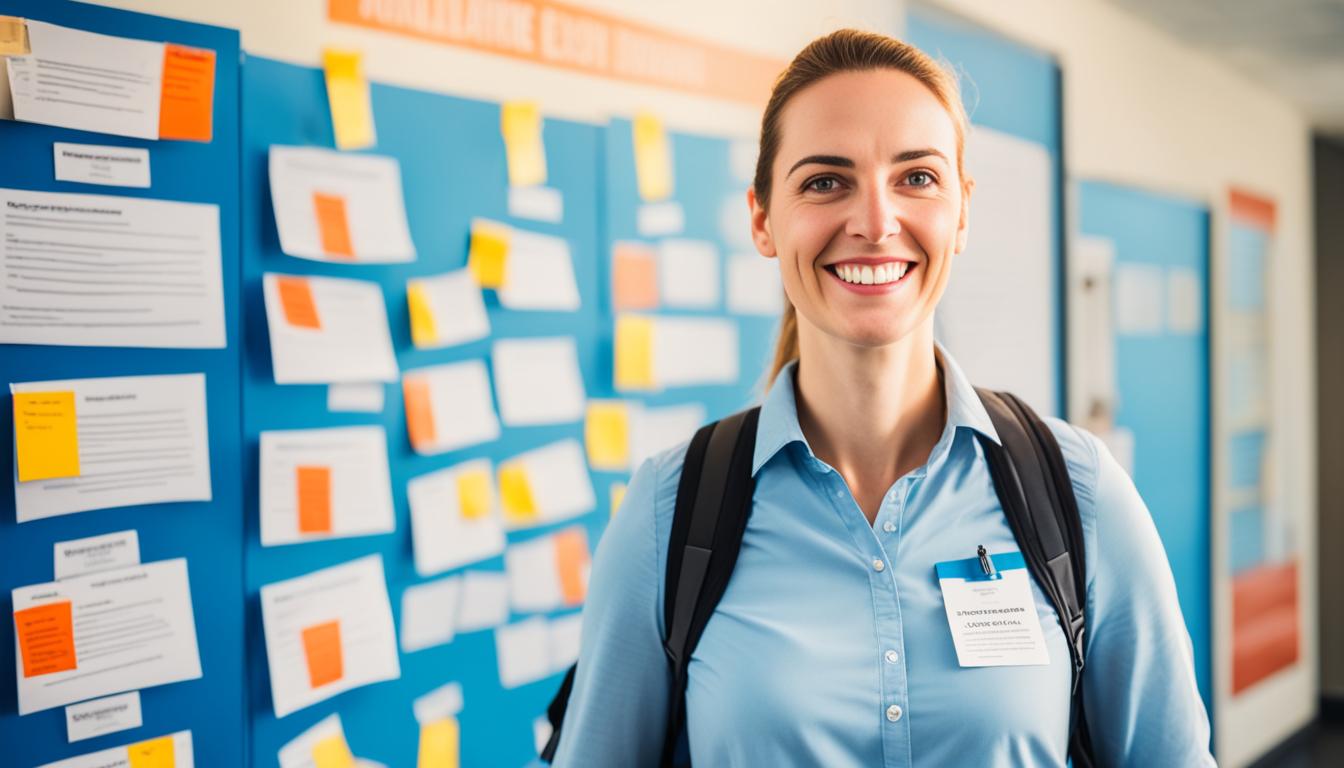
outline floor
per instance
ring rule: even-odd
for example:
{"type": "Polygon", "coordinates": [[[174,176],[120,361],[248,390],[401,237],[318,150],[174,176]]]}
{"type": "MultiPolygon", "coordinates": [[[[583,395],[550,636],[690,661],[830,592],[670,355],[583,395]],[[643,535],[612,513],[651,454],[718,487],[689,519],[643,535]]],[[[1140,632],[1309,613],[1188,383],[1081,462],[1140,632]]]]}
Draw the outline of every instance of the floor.
{"type": "Polygon", "coordinates": [[[1336,768],[1344,765],[1344,721],[1331,721],[1321,720],[1305,732],[1294,738],[1281,749],[1255,764],[1253,768],[1336,768]]]}

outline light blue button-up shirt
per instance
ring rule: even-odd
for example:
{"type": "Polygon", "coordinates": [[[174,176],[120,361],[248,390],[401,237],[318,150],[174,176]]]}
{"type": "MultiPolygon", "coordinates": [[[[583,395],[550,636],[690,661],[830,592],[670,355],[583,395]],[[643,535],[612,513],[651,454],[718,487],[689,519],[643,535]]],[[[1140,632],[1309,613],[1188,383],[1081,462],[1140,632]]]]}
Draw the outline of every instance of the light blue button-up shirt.
{"type": "MultiPolygon", "coordinates": [[[[998,501],[976,432],[999,440],[987,413],[957,364],[939,347],[946,391],[947,423],[926,463],[891,486],[871,527],[838,472],[814,455],[798,425],[792,365],[779,375],[761,408],[754,458],[755,500],[732,578],[688,665],[687,724],[692,761],[696,766],[855,766],[1065,766],[1070,709],[1070,659],[1064,635],[1045,593],[1032,584],[1051,663],[1044,666],[962,668],[958,664],[934,564],[973,557],[980,543],[992,554],[1019,550],[998,501]]],[[[1190,641],[1180,612],[1171,570],[1147,509],[1126,474],[1095,436],[1051,418],[1075,490],[1084,528],[1087,562],[1085,705],[1098,762],[1103,766],[1211,766],[1208,719],[1196,688],[1190,641]]],[[[583,618],[581,652],[555,765],[564,768],[657,766],[662,744],[671,674],[662,648],[664,578],[669,537],[685,443],[645,462],[632,479],[624,503],[599,544],[583,618]]]]}

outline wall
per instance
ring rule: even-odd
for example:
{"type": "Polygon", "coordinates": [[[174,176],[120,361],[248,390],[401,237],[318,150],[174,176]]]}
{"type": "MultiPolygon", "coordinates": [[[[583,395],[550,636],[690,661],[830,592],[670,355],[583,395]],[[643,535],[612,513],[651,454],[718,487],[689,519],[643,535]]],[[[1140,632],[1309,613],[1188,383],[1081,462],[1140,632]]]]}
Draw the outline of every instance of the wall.
{"type": "MultiPolygon", "coordinates": [[[[1338,214],[1344,210],[1344,141],[1316,138],[1314,149],[1316,224],[1316,341],[1319,360],[1317,387],[1318,392],[1320,489],[1318,550],[1322,564],[1319,573],[1321,595],[1339,595],[1344,588],[1344,574],[1326,554],[1339,552],[1344,545],[1344,476],[1337,471],[1344,463],[1344,448],[1335,437],[1344,432],[1344,404],[1330,394],[1344,391],[1344,354],[1339,346],[1344,330],[1344,306],[1337,299],[1344,290],[1344,220],[1338,214]]],[[[1321,689],[1324,697],[1344,702],[1344,603],[1335,598],[1322,604],[1320,641],[1321,645],[1321,689]]]]}

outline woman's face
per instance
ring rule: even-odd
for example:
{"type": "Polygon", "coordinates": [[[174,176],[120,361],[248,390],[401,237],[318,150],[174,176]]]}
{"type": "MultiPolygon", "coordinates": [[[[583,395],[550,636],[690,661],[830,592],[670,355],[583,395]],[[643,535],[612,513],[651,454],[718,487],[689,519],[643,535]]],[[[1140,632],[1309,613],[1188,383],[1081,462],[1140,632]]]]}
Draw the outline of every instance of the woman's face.
{"type": "Polygon", "coordinates": [[[925,85],[902,71],[887,69],[834,74],[794,94],[781,112],[779,149],[774,161],[768,210],[751,194],[753,238],[762,255],[779,258],[784,288],[802,323],[808,323],[833,339],[864,347],[884,346],[902,339],[930,317],[946,286],[953,256],[965,249],[968,200],[957,172],[956,133],[952,117],[925,85]]]}

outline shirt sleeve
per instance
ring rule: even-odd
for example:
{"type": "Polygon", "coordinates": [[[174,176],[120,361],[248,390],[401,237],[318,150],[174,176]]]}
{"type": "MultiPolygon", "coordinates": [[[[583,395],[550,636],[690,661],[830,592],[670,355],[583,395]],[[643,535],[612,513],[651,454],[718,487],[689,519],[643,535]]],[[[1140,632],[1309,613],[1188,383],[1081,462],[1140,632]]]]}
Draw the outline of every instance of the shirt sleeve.
{"type": "Polygon", "coordinates": [[[1084,524],[1088,563],[1086,662],[1084,673],[1084,705],[1093,746],[1099,766],[1174,765],[1197,767],[1215,765],[1210,752],[1210,725],[1196,682],[1190,638],[1183,619],[1169,562],[1149,511],[1130,478],[1097,437],[1061,422],[1057,433],[1068,462],[1084,524]]]}
{"type": "Polygon", "coordinates": [[[594,558],[587,601],[583,610],[580,655],[553,765],[557,768],[626,768],[630,766],[657,765],[661,757],[670,685],[669,666],[662,647],[662,571],[659,542],[666,540],[664,507],[675,501],[675,479],[670,483],[671,501],[667,500],[668,482],[657,458],[645,462],[633,477],[621,507],[602,536],[594,558]]]}

